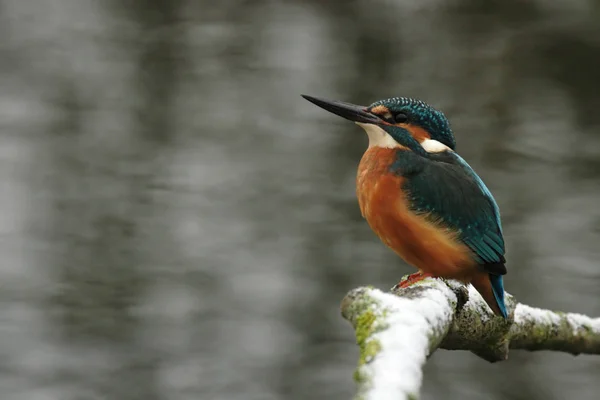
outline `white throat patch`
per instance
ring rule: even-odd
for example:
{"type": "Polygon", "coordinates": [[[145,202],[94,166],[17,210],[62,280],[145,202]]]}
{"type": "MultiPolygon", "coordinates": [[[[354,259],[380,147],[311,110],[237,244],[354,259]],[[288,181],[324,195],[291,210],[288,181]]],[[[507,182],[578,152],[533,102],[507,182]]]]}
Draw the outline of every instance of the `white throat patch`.
{"type": "Polygon", "coordinates": [[[378,126],[372,124],[364,123],[360,123],[355,123],[365,130],[368,136],[369,140],[369,148],[373,147],[392,148],[403,147],[396,141],[384,130],[378,126]]]}

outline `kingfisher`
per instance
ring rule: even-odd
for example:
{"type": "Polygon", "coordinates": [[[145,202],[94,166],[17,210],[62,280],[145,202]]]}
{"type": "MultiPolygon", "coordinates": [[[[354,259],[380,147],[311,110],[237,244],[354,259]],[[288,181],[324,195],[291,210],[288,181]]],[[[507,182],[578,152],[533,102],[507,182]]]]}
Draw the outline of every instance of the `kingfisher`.
{"type": "Polygon", "coordinates": [[[371,228],[383,242],[409,264],[420,271],[410,275],[405,283],[411,284],[428,276],[457,280],[467,284],[472,284],[495,314],[508,318],[504,294],[503,275],[507,274],[504,241],[499,208],[493,196],[482,180],[462,157],[455,152],[456,142],[448,120],[444,114],[423,101],[404,97],[396,97],[378,101],[368,106],[363,106],[302,95],[308,101],[334,114],[354,122],[366,131],[369,140],[367,149],[359,163],[356,181],[356,191],[361,212],[371,228]]]}

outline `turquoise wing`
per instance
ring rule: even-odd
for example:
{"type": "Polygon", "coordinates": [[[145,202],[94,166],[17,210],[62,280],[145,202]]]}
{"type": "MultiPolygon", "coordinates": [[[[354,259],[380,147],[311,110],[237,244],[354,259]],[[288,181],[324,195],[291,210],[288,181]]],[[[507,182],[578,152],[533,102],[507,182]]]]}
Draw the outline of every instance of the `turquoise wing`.
{"type": "Polygon", "coordinates": [[[472,250],[475,261],[487,272],[498,275],[506,275],[505,258],[505,247],[498,205],[489,190],[473,170],[460,156],[453,152],[431,154],[428,159],[408,151],[400,151],[396,161],[391,167],[392,171],[405,177],[404,190],[408,197],[412,210],[417,213],[429,213],[443,221],[445,225],[459,233],[460,240],[472,250]]]}

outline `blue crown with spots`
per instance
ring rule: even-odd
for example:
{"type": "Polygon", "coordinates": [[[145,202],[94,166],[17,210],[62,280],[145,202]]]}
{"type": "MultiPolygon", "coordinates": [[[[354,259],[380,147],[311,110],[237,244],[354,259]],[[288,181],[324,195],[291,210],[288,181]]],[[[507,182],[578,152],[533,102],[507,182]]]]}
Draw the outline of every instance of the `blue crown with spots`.
{"type": "Polygon", "coordinates": [[[455,139],[449,123],[446,117],[441,111],[437,110],[423,101],[404,97],[396,97],[378,101],[370,105],[369,107],[383,106],[387,107],[392,114],[401,113],[405,114],[408,118],[408,123],[418,126],[424,129],[430,134],[432,139],[440,142],[446,145],[452,149],[455,149],[456,145],[455,139]]]}

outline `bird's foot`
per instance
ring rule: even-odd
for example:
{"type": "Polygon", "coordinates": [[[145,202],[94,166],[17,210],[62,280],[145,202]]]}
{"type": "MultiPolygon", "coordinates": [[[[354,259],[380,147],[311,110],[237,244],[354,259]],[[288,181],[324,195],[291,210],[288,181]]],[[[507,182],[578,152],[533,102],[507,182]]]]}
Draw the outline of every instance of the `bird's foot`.
{"type": "Polygon", "coordinates": [[[419,272],[411,274],[407,276],[403,277],[403,278],[399,283],[394,286],[392,290],[404,288],[408,287],[419,281],[420,281],[428,277],[435,277],[431,274],[420,271],[419,272]]]}

